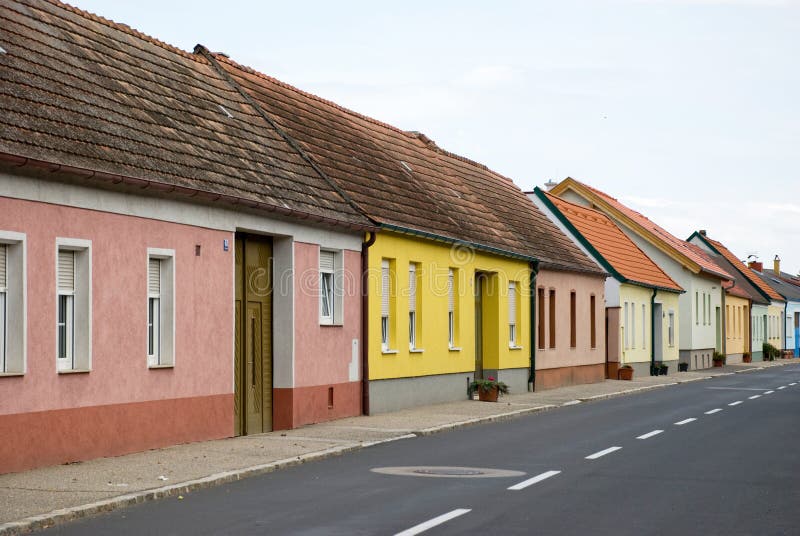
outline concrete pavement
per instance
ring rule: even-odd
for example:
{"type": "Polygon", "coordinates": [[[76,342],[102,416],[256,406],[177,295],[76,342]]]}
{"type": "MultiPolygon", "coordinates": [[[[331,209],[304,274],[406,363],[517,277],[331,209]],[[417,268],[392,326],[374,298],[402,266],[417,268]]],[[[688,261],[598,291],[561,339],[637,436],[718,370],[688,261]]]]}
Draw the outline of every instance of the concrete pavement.
{"type": "Polygon", "coordinates": [[[498,403],[482,403],[468,400],[410,409],[381,415],[356,417],[308,426],[294,430],[183,445],[129,455],[45,468],[0,476],[0,535],[17,534],[128,505],[167,496],[180,496],[194,490],[391,441],[402,440],[483,422],[508,419],[521,415],[594,400],[613,397],[726,374],[731,374],[796,363],[800,358],[763,363],[743,364],[656,377],[639,377],[630,382],[612,380],[533,393],[505,395],[498,403]]]}

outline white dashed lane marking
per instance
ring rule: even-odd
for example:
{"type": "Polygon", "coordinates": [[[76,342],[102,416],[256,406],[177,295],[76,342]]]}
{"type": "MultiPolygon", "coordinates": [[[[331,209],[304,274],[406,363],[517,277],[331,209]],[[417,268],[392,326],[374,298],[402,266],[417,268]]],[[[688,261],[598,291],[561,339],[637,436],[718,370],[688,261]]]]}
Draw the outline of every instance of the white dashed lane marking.
{"type": "Polygon", "coordinates": [[[730,406],[734,406],[738,405],[742,403],[742,401],[737,401],[727,404],[730,406]]]}
{"type": "Polygon", "coordinates": [[[762,394],[767,395],[772,394],[775,392],[772,390],[768,390],[770,391],[766,391],[762,394]]]}
{"type": "Polygon", "coordinates": [[[778,387],[778,390],[782,390],[786,388],[785,384],[784,386],[782,386],[778,387]]]}
{"type": "Polygon", "coordinates": [[[642,440],[647,439],[662,433],[664,431],[662,430],[655,430],[637,437],[637,439],[638,439],[642,440]]]}
{"type": "Polygon", "coordinates": [[[414,536],[462,515],[469,513],[472,509],[457,509],[422,523],[396,534],[396,536],[414,536]]]}
{"type": "Polygon", "coordinates": [[[755,395],[748,397],[748,398],[752,400],[755,399],[759,398],[763,395],[755,395]]]}
{"type": "Polygon", "coordinates": [[[689,418],[681,421],[675,422],[674,424],[679,426],[687,424],[697,420],[696,418],[689,418]]]}
{"type": "Polygon", "coordinates": [[[705,412],[706,415],[710,415],[719,412],[723,411],[722,410],[721,408],[717,408],[705,412]]]}
{"type": "Polygon", "coordinates": [[[551,470],[521,482],[506,489],[516,491],[524,489],[532,485],[557,475],[561,473],[561,471],[551,470]]]}
{"type": "Polygon", "coordinates": [[[595,453],[588,456],[584,459],[592,460],[596,459],[616,451],[621,449],[623,447],[614,446],[595,453]]]}

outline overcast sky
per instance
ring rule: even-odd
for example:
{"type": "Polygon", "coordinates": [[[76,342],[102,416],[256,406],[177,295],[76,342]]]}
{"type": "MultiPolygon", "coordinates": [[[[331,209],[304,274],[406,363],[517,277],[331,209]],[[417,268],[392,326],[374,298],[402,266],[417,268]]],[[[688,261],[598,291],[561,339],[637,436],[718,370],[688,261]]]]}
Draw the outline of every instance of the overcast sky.
{"type": "Polygon", "coordinates": [[[564,0],[516,2],[489,1],[313,2],[142,0],[131,1],[73,0],[74,5],[130,26],[188,51],[198,42],[276,78],[403,129],[422,131],[444,148],[472,158],[509,177],[525,190],[570,175],[622,200],[683,239],[699,228],[725,243],[740,259],[755,253],[770,267],[776,253],[783,259],[782,269],[797,274],[800,266],[800,0],[564,0]]]}

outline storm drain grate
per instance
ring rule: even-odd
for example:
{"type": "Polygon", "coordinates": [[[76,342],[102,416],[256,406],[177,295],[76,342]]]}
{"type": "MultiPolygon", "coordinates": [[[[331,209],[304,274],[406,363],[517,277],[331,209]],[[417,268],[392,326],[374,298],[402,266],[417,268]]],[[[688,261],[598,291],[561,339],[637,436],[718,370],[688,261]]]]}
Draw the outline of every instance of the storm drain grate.
{"type": "Polygon", "coordinates": [[[457,478],[486,478],[509,477],[519,477],[526,473],[519,471],[506,470],[487,468],[461,467],[441,466],[408,466],[406,467],[384,467],[370,469],[373,472],[390,475],[426,477],[457,478]]]}

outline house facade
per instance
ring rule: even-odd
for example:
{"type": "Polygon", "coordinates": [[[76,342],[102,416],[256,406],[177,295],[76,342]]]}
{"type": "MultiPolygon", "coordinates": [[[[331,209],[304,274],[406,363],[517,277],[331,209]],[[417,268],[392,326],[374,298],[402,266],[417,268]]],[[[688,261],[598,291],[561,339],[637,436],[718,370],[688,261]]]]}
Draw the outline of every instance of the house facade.
{"type": "Polygon", "coordinates": [[[611,218],[648,257],[685,291],[679,298],[679,361],[687,364],[690,369],[711,368],[714,351],[722,351],[724,340],[722,314],[723,284],[732,278],[720,268],[697,247],[675,237],[639,213],[627,207],[611,196],[568,177],[553,188],[550,193],[567,201],[599,210],[611,218]]]}
{"type": "Polygon", "coordinates": [[[8,88],[0,147],[0,291],[5,306],[0,384],[0,473],[182,443],[290,427],[361,413],[361,279],[345,274],[360,274],[362,237],[376,227],[327,181],[204,60],[67,5],[43,2],[9,3],[3,14],[27,30],[24,34],[6,33],[0,40],[4,88],[8,88]],[[94,68],[101,57],[105,68],[94,68]]]}
{"type": "Polygon", "coordinates": [[[800,348],[797,337],[797,331],[800,327],[800,287],[793,283],[792,280],[800,282],[797,278],[780,271],[780,259],[777,255],[774,260],[772,269],[764,269],[759,274],[763,282],[784,298],[784,310],[780,314],[781,345],[776,347],[792,352],[795,356],[800,355],[800,348]]]}
{"type": "Polygon", "coordinates": [[[563,200],[536,188],[529,196],[545,214],[549,217],[609,275],[606,279],[604,293],[605,311],[604,326],[607,333],[606,362],[606,377],[616,379],[618,366],[631,365],[636,375],[651,375],[655,363],[670,365],[676,370],[678,361],[679,319],[678,297],[682,289],[632,242],[611,219],[599,211],[563,200]]]}

